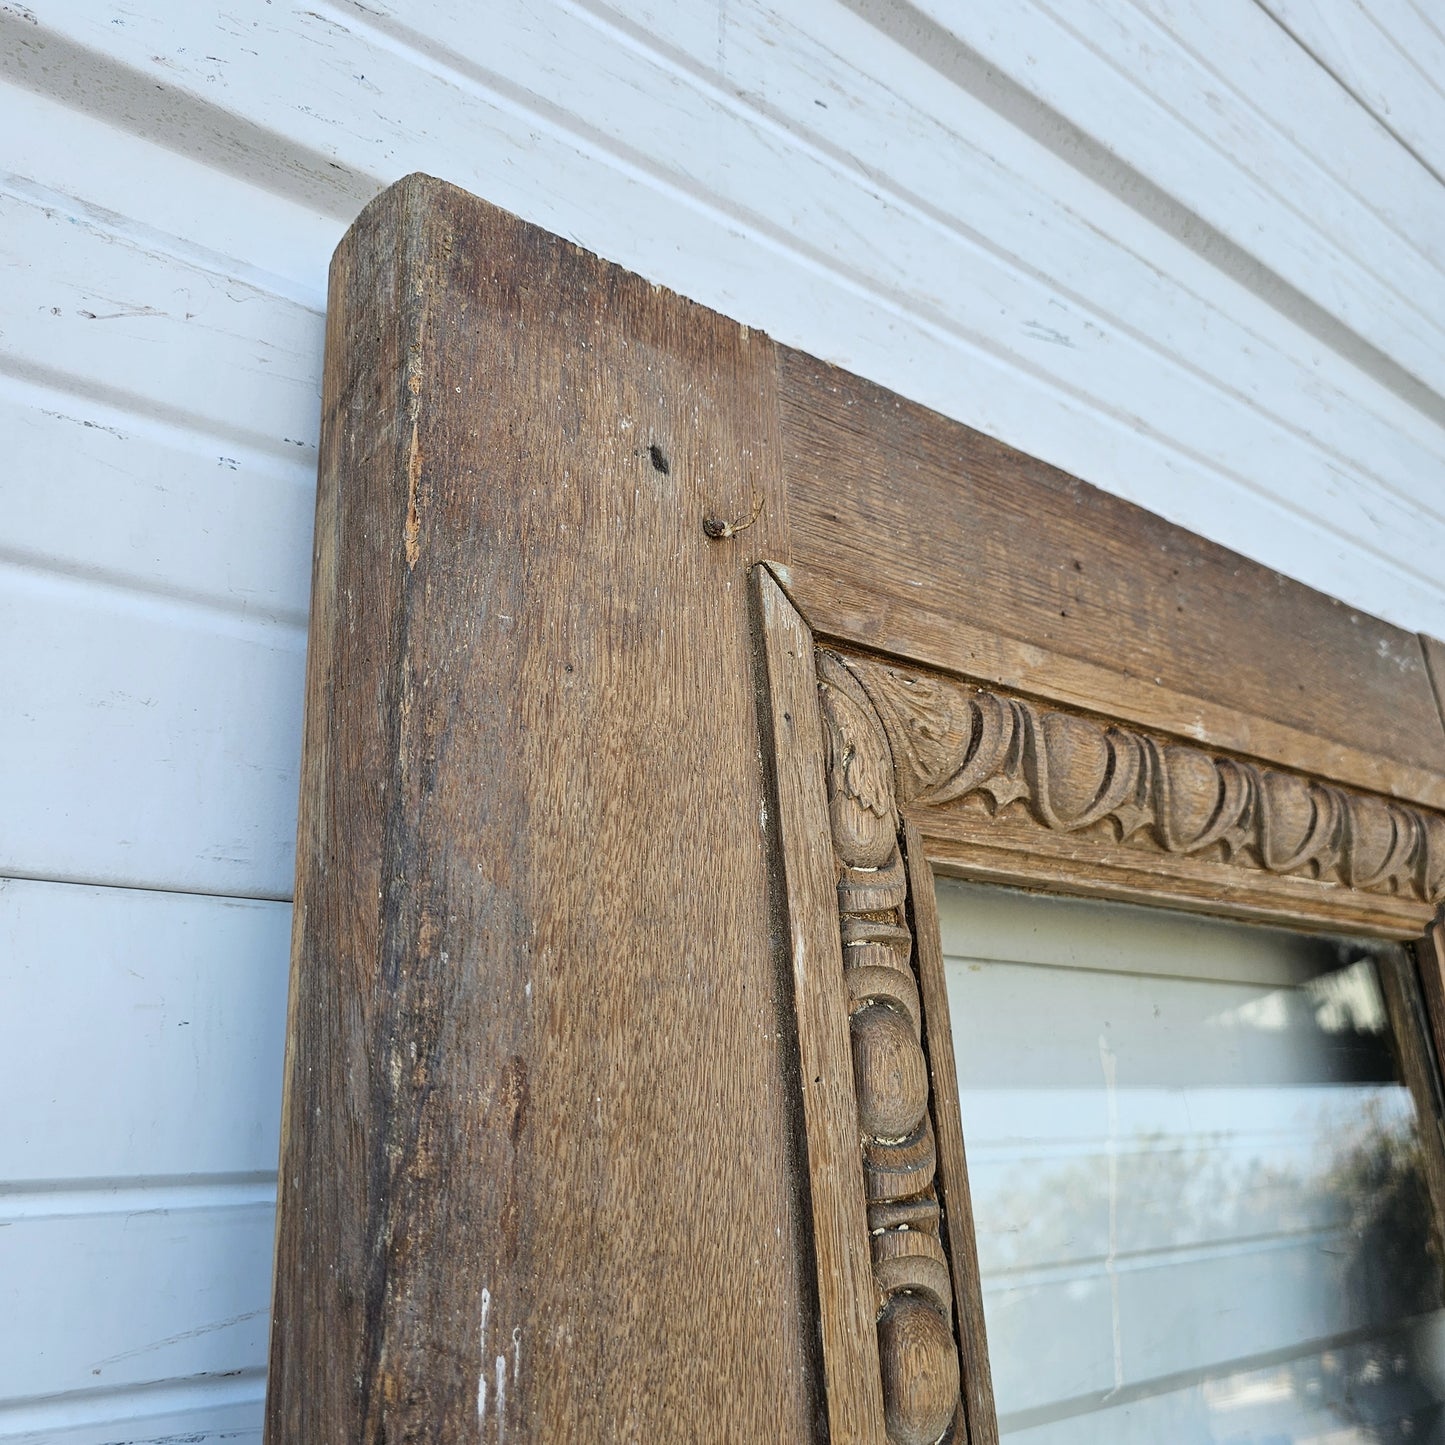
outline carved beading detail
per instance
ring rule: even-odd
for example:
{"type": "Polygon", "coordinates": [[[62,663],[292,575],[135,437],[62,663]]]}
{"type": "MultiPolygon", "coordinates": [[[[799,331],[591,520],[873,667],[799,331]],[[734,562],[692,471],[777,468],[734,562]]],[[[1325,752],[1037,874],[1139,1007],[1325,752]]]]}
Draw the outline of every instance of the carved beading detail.
{"type": "Polygon", "coordinates": [[[1445,900],[1445,818],[1429,810],[1096,720],[948,679],[917,674],[870,659],[849,658],[846,666],[875,710],[888,740],[898,804],[940,805],[977,795],[995,815],[1014,804],[1042,829],[1060,833],[1107,831],[1112,842],[1174,855],[1197,855],[1279,875],[1296,874],[1353,889],[1411,898],[1434,906],[1445,900]]]}
{"type": "Polygon", "coordinates": [[[908,892],[889,738],[867,693],[837,654],[817,654],[830,821],[837,879],[845,985],[847,990],[873,1276],[877,1291],[877,1326],[886,1426],[896,1445],[930,1445],[945,1435],[958,1410],[960,1385],[949,1262],[942,1241],[927,1063],[922,1046],[922,1019],[907,907],[908,892]]]}
{"type": "Polygon", "coordinates": [[[1190,857],[1438,905],[1445,900],[1445,817],[1430,810],[968,684],[900,669],[879,661],[820,650],[817,659],[828,799],[858,1109],[885,1416],[889,1439],[899,1445],[927,1445],[946,1437],[959,1412],[960,1386],[950,1263],[943,1244],[928,1074],[900,831],[903,806],[939,806],[978,797],[992,816],[1008,811],[1053,834],[1100,836],[1110,844],[1190,857]]]}

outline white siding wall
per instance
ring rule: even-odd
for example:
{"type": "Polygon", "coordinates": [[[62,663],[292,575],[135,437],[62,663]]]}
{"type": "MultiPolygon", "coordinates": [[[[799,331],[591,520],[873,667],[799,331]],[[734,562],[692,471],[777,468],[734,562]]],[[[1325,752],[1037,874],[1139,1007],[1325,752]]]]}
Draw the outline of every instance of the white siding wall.
{"type": "Polygon", "coordinates": [[[39,0],[0,8],[0,874],[0,1080],[0,1442],[257,1438],[263,1370],[325,269],[343,227],[376,189],[415,168],[442,176],[794,345],[836,361],[1398,624],[1445,634],[1445,92],[1445,22],[1427,0],[957,0],[230,0],[39,0]]]}

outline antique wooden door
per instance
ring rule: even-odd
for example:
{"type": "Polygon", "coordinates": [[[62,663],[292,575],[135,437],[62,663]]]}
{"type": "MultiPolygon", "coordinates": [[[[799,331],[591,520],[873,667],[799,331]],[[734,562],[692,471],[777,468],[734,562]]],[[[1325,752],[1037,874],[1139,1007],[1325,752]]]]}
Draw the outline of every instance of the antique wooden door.
{"type": "MultiPolygon", "coordinates": [[[[412,176],[373,202],[343,242],[332,269],[268,1422],[271,1445],[421,1441],[912,1441],[996,1438],[934,891],[939,873],[1398,942],[1427,938],[1445,882],[1445,732],[1430,675],[1437,645],[1366,617],[978,434],[683,300],[440,182],[412,176]]],[[[1440,961],[1427,942],[1417,973],[1388,985],[1421,1117],[1436,1111],[1432,1050],[1407,1024],[1417,989],[1440,1022],[1440,961]]],[[[1440,1173],[1434,1121],[1425,1148],[1432,1182],[1440,1173]]]]}

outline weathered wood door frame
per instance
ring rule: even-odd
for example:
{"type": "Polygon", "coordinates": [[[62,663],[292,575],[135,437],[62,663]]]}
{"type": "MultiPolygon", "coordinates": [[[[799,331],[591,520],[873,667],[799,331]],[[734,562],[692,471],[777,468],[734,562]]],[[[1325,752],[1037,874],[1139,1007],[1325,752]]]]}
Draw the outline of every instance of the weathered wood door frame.
{"type": "MultiPolygon", "coordinates": [[[[965,1266],[972,1252],[931,890],[933,868],[1397,937],[1426,933],[1440,895],[1445,733],[1430,676],[1439,646],[1364,616],[978,434],[659,289],[438,181],[412,176],[368,206],[338,251],[331,280],[267,1435],[273,1445],[431,1441],[911,1439],[957,1407],[981,1441],[992,1417],[965,1266]]],[[[1422,983],[1439,1019],[1439,953],[1425,950],[1422,983]]]]}
{"type": "MultiPolygon", "coordinates": [[[[786,882],[832,1439],[926,1445],[943,1437],[991,1445],[997,1434],[934,890],[934,873],[1202,911],[1214,915],[1376,936],[1416,944],[1422,974],[1438,982],[1442,966],[1432,925],[1445,889],[1445,816],[1389,799],[871,656],[822,648],[770,570],[754,572],[766,654],[778,821],[786,882]]],[[[1417,980],[1382,978],[1406,1078],[1428,1127],[1422,1133],[1435,1209],[1445,1223],[1445,1152],[1441,1149],[1439,1076],[1413,1009],[1417,980]]]]}

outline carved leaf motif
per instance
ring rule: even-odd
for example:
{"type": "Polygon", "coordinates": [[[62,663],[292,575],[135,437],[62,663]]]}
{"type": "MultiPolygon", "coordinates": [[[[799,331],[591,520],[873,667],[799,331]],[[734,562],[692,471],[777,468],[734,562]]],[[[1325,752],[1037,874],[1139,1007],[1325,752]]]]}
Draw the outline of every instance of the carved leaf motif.
{"type": "Polygon", "coordinates": [[[1312,865],[1320,877],[1336,862],[1341,838],[1342,807],[1335,790],[1292,775],[1269,771],[1261,775],[1261,853],[1265,867],[1276,873],[1291,873],[1312,865]]]}
{"type": "Polygon", "coordinates": [[[1134,740],[1081,718],[1054,712],[1040,714],[1026,708],[1026,771],[1031,787],[1030,808],[1041,823],[1056,831],[1073,831],[1097,824],[1134,798],[1138,785],[1141,757],[1134,740]]]}
{"type": "Polygon", "coordinates": [[[1417,870],[1417,859],[1423,850],[1425,835],[1416,818],[1380,799],[1358,797],[1345,800],[1343,821],[1347,844],[1342,848],[1350,886],[1365,888],[1388,884],[1398,890],[1409,885],[1417,870]]]}
{"type": "Polygon", "coordinates": [[[829,653],[818,654],[819,691],[828,763],[827,786],[834,844],[840,860],[849,869],[877,869],[885,866],[896,851],[897,816],[893,798],[893,767],[886,736],[862,687],[839,659],[829,653]]]}
{"type": "Polygon", "coordinates": [[[825,693],[824,714],[829,724],[831,775],[832,785],[866,810],[881,818],[888,816],[891,810],[892,783],[882,749],[873,744],[857,703],[845,693],[829,691],[825,693]]]}
{"type": "Polygon", "coordinates": [[[859,679],[881,719],[890,744],[898,796],[904,803],[932,792],[958,772],[958,760],[970,758],[981,725],[972,699],[928,678],[884,668],[888,685],[878,690],[868,686],[868,678],[859,679]]]}
{"type": "Polygon", "coordinates": [[[854,657],[837,665],[853,674],[888,736],[899,800],[936,806],[971,796],[985,797],[994,813],[1019,800],[1036,823],[1052,832],[1078,832],[1112,819],[1120,841],[1173,854],[1212,854],[1235,865],[1284,874],[1304,872],[1351,888],[1400,893],[1436,904],[1445,899],[1445,818],[1432,812],[1223,756],[1190,744],[1156,739],[1148,734],[946,679],[854,657]]]}

